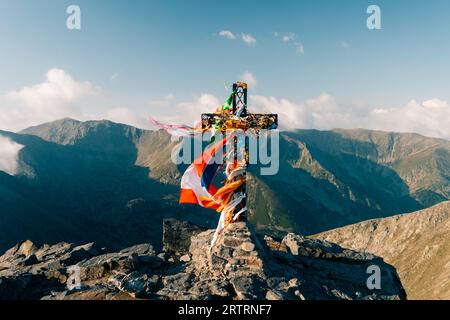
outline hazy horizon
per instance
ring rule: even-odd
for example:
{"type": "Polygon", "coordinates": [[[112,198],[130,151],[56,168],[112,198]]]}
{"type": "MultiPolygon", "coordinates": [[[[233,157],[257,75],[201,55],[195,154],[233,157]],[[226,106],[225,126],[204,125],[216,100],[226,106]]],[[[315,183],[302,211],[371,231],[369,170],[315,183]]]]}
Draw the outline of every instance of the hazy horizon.
{"type": "MultiPolygon", "coordinates": [[[[61,118],[41,123],[15,131],[9,131],[17,134],[28,129],[36,127],[43,125],[61,121],[68,120],[76,121],[81,123],[88,122],[95,122],[108,121],[116,124],[130,126],[138,129],[154,131],[159,130],[164,130],[164,129],[153,127],[146,128],[123,122],[111,120],[106,118],[92,119],[84,119],[82,120],[74,118],[69,117],[61,118]]],[[[361,127],[346,128],[336,127],[334,128],[325,129],[307,128],[297,128],[281,129],[280,132],[292,132],[298,130],[305,130],[328,131],[333,131],[344,130],[349,131],[356,130],[369,131],[389,133],[404,134],[415,134],[429,138],[440,139],[450,141],[450,138],[444,138],[428,136],[419,133],[408,131],[393,131],[373,129],[369,129],[361,127]]],[[[7,131],[6,129],[2,131],[7,131]]]]}

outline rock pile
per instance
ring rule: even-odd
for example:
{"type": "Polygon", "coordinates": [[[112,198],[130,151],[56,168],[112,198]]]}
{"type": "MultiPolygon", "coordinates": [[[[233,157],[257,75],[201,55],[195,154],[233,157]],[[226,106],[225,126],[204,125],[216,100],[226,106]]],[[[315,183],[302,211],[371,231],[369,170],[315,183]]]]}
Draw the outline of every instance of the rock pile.
{"type": "Polygon", "coordinates": [[[7,251],[0,259],[0,299],[272,299],[406,299],[405,293],[394,268],[373,255],[344,249],[331,243],[289,234],[280,241],[256,233],[246,224],[241,222],[230,225],[220,236],[215,247],[210,250],[209,245],[215,230],[205,230],[187,223],[172,220],[164,222],[164,250],[158,254],[150,244],[137,245],[115,253],[108,253],[91,243],[83,246],[61,243],[52,246],[46,245],[39,248],[28,240],[7,251]],[[381,289],[369,289],[367,285],[367,270],[373,264],[380,268],[381,289]]]}

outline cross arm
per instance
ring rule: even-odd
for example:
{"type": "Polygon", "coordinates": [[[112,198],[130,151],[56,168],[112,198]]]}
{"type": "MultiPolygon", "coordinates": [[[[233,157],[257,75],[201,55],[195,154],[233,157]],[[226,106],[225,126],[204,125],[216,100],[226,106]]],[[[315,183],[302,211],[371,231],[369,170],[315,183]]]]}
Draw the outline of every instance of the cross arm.
{"type": "Polygon", "coordinates": [[[249,113],[244,117],[235,117],[229,114],[225,113],[208,113],[206,114],[202,114],[201,120],[202,124],[202,129],[206,130],[212,128],[220,129],[222,131],[237,129],[245,130],[254,129],[258,130],[267,129],[277,129],[278,125],[278,114],[255,114],[249,113]]]}

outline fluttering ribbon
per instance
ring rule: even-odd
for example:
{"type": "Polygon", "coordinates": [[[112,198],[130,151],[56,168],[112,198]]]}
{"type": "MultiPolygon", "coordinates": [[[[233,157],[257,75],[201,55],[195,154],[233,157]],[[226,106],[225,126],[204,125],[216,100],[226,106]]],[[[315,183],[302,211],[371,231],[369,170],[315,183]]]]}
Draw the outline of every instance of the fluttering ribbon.
{"type": "Polygon", "coordinates": [[[151,124],[159,129],[163,129],[171,135],[177,137],[182,137],[195,135],[196,133],[200,133],[200,132],[197,127],[198,126],[192,127],[190,127],[186,125],[180,124],[174,124],[176,125],[169,124],[165,124],[151,117],[149,117],[149,121],[151,124]]]}

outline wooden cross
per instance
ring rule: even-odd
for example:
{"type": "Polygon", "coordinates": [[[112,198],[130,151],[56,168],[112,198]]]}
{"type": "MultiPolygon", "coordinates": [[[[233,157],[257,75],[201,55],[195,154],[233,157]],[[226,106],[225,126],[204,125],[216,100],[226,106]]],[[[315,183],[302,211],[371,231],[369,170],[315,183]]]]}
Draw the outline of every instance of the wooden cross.
{"type": "MultiPolygon", "coordinates": [[[[202,129],[206,130],[214,128],[223,132],[230,130],[241,130],[245,132],[250,129],[254,129],[257,135],[261,129],[269,130],[278,128],[278,114],[258,114],[248,113],[247,108],[247,84],[242,82],[238,82],[233,85],[233,90],[231,110],[223,110],[220,112],[214,113],[202,114],[202,129]]],[[[246,191],[246,184],[245,182],[235,191],[234,195],[243,193],[245,196],[239,205],[233,210],[233,221],[246,221],[247,217],[244,211],[246,207],[246,200],[247,196],[246,191]],[[238,217],[234,216],[239,213],[238,217]]],[[[233,178],[236,179],[246,177],[246,169],[248,165],[248,141],[245,139],[244,161],[241,165],[244,169],[242,174],[233,178]]],[[[235,161],[237,161],[238,151],[238,137],[234,135],[234,153],[235,161]]]]}

